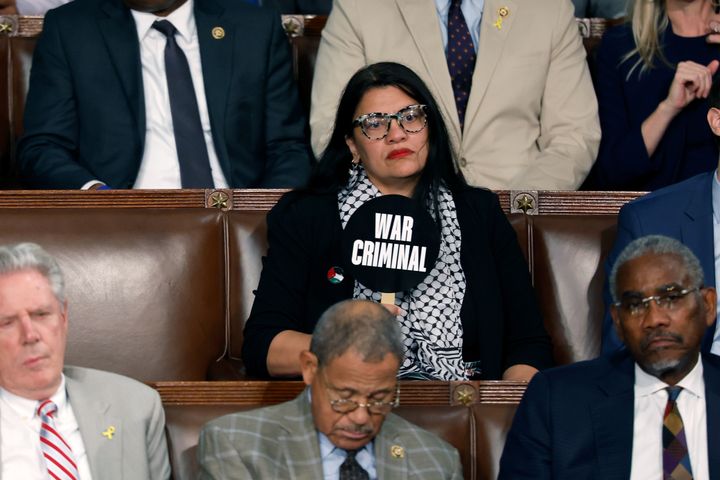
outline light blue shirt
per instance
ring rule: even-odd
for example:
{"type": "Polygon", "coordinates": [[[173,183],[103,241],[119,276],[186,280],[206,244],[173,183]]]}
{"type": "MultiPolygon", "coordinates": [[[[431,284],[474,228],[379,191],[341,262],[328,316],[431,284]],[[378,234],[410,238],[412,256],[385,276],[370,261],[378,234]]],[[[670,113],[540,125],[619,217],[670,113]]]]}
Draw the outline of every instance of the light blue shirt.
{"type": "MultiPolygon", "coordinates": [[[[326,480],[339,480],[339,468],[346,458],[346,451],[337,447],[331,443],[327,436],[318,431],[318,435],[323,471],[323,478],[326,480]]],[[[368,473],[370,480],[376,480],[377,478],[374,453],[372,448],[373,442],[370,442],[357,452],[356,457],[357,461],[368,473]]]]}
{"type": "MultiPolygon", "coordinates": [[[[462,0],[461,9],[470,32],[476,53],[478,49],[480,30],[480,23],[482,18],[484,5],[484,0],[462,0]]],[[[444,51],[447,49],[447,42],[448,35],[447,28],[448,16],[451,0],[435,0],[436,8],[439,20],[444,51]]]]}

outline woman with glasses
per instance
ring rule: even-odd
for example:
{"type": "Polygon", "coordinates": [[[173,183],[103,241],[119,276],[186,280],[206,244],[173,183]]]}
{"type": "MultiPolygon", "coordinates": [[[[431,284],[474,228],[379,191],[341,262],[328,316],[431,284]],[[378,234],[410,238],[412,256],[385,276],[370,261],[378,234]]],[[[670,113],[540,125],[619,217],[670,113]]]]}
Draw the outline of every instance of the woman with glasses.
{"type": "Polygon", "coordinates": [[[718,150],[705,117],[710,106],[707,99],[720,60],[720,16],[715,12],[717,3],[712,0],[634,0],[629,3],[628,22],[607,31],[598,50],[595,80],[602,134],[598,158],[584,187],[590,189],[651,191],[717,168],[718,150]]]}
{"type": "Polygon", "coordinates": [[[305,190],[287,193],[267,216],[269,247],[252,310],[244,331],[243,359],[249,375],[283,377],[300,375],[299,353],[308,349],[313,327],[323,311],[339,301],[350,298],[380,299],[380,294],[364,286],[344,272],[340,246],[344,226],[356,209],[368,200],[384,194],[401,194],[423,204],[441,230],[440,252],[433,268],[416,288],[396,294],[395,305],[387,307],[396,314],[405,338],[406,357],[398,375],[405,378],[456,380],[472,378],[525,380],[552,363],[550,340],[545,332],[525,261],[515,235],[492,191],[469,187],[454,167],[447,131],[435,100],[419,77],[406,67],[395,63],[379,63],[364,67],[351,78],[340,100],[331,139],[305,190]]]}

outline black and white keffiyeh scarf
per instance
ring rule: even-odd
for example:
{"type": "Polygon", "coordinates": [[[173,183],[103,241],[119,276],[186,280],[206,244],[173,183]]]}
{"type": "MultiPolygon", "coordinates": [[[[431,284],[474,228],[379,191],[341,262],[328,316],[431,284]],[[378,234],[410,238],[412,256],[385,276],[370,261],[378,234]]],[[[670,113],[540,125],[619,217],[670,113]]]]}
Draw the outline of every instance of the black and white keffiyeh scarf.
{"type": "MultiPolygon", "coordinates": [[[[460,262],[461,238],[455,203],[451,193],[444,184],[440,188],[438,209],[440,217],[441,235],[440,249],[436,263],[425,279],[411,291],[396,292],[396,304],[405,312],[398,316],[405,346],[405,358],[399,372],[399,377],[450,380],[468,379],[462,355],[463,331],[460,314],[466,288],[466,279],[460,262]]],[[[381,195],[379,191],[369,180],[362,166],[358,165],[352,168],[348,185],[338,193],[339,212],[343,229],[357,208],[369,200],[381,195]]],[[[376,292],[355,281],[353,298],[380,300],[380,292],[376,292]]],[[[435,211],[428,199],[428,210],[436,222],[435,211]]]]}

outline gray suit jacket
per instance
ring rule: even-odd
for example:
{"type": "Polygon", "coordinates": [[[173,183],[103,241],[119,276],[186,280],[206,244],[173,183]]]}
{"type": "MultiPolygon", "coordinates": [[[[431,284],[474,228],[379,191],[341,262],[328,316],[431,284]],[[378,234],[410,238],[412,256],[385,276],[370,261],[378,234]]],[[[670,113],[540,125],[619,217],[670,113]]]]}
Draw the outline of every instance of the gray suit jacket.
{"type": "Polygon", "coordinates": [[[132,379],[112,373],[77,367],[65,367],[66,387],[68,398],[78,422],[83,441],[87,452],[91,473],[94,480],[160,480],[170,478],[170,468],[164,431],[164,414],[159,396],[154,390],[132,379]],[[102,435],[111,425],[116,430],[111,439],[102,435]]]}
{"type": "MultiPolygon", "coordinates": [[[[232,414],[217,419],[205,425],[200,435],[198,457],[200,468],[199,479],[229,480],[234,479],[317,479],[323,477],[319,445],[307,395],[303,393],[293,400],[282,404],[251,411],[232,414]]],[[[459,455],[456,449],[434,435],[393,414],[389,414],[374,442],[378,478],[398,480],[445,479],[459,480],[463,478],[459,455]],[[391,446],[403,446],[404,458],[395,458],[390,453],[391,446]]]]}

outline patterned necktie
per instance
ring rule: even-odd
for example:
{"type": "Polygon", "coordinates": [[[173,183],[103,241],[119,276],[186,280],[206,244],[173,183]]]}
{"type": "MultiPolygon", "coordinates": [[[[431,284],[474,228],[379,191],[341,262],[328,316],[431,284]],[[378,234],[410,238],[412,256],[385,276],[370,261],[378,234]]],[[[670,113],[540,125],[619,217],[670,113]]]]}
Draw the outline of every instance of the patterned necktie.
{"type": "Polygon", "coordinates": [[[195,92],[187,58],[177,43],[175,37],[177,30],[172,23],[166,20],[153,22],[152,27],[164,34],[167,38],[164,54],[167,80],[174,134],[180,170],[182,188],[213,188],[214,184],[206,145],[195,92]]]}
{"type": "Polygon", "coordinates": [[[41,450],[44,456],[49,478],[55,480],[77,480],[79,476],[73,453],[70,447],[55,428],[54,415],[57,411],[57,407],[51,400],[46,400],[39,403],[37,413],[41,420],[40,439],[41,450]]]}
{"type": "Polygon", "coordinates": [[[448,16],[448,30],[447,59],[449,71],[461,128],[463,128],[467,104],[471,86],[476,57],[471,35],[461,9],[462,0],[451,0],[448,16]]]}
{"type": "Polygon", "coordinates": [[[677,406],[677,399],[683,388],[675,386],[673,387],[667,387],[668,395],[668,401],[665,409],[662,434],[663,448],[663,464],[664,480],[692,480],[692,470],[687,445],[683,422],[677,406]]]}
{"type": "Polygon", "coordinates": [[[369,480],[369,476],[366,470],[357,462],[356,458],[357,450],[353,450],[351,451],[347,451],[347,456],[345,460],[341,465],[339,471],[339,480],[369,480]]]}

